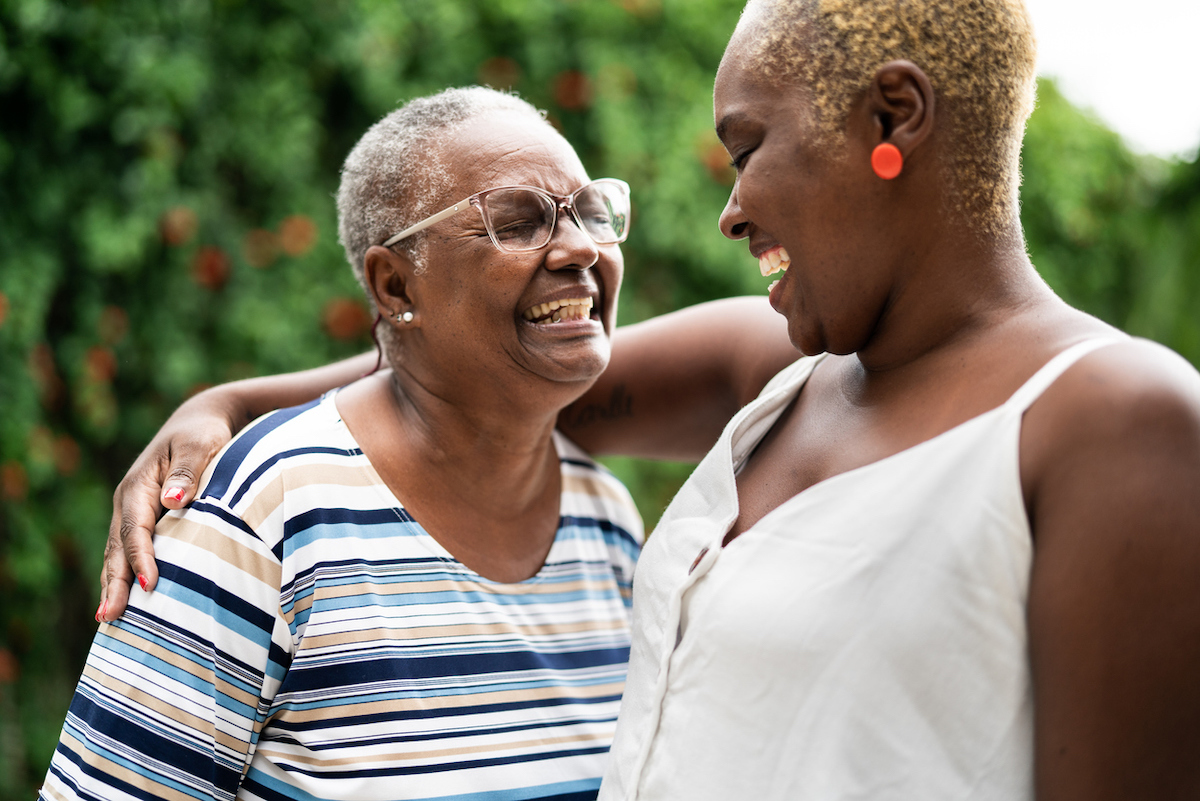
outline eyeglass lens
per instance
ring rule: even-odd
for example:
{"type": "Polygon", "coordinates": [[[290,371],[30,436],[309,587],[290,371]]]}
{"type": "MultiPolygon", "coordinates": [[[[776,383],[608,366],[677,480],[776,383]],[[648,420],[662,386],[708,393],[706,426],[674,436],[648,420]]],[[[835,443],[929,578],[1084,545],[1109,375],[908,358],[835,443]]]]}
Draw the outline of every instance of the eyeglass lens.
{"type": "MultiPolygon", "coordinates": [[[[516,251],[538,249],[547,244],[552,236],[557,216],[557,204],[547,196],[530,190],[506,188],[489,193],[484,204],[492,233],[497,244],[503,249],[516,251]]],[[[617,185],[599,182],[588,185],[576,195],[573,204],[577,220],[597,244],[611,244],[622,241],[628,221],[629,205],[627,194],[617,185]]]]}

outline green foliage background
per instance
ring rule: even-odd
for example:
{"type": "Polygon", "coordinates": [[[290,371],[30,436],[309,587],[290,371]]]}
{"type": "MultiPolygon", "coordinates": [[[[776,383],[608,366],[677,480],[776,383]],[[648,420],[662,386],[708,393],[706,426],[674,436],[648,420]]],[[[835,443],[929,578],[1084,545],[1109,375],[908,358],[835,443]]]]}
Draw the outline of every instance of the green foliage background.
{"type": "MultiPolygon", "coordinates": [[[[620,317],[625,323],[701,300],[765,289],[742,245],[725,241],[714,226],[731,180],[725,156],[711,131],[711,80],[740,8],[740,0],[188,0],[0,0],[0,553],[0,799],[30,797],[40,783],[92,634],[99,559],[110,516],[110,493],[139,448],[178,403],[196,388],[237,377],[309,367],[366,349],[365,312],[336,241],[333,195],[341,159],[367,126],[405,99],[468,82],[510,86],[552,115],[593,174],[623,177],[633,186],[636,209],[620,317]]],[[[1131,332],[1158,339],[1200,363],[1200,162],[1170,162],[1131,155],[1118,137],[1044,84],[1026,142],[1023,216],[1034,261],[1064,298],[1131,332]]],[[[613,460],[652,525],[688,467],[613,460]]]]}

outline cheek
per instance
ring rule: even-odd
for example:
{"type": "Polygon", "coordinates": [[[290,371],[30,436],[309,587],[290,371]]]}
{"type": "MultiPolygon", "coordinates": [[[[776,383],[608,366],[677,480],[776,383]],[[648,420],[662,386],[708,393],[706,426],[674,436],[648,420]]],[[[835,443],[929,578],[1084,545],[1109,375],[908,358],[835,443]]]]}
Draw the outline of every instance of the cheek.
{"type": "Polygon", "coordinates": [[[624,265],[623,258],[619,252],[610,264],[605,267],[603,275],[606,290],[611,296],[612,301],[611,304],[615,309],[616,301],[622,283],[624,274],[624,265]]]}
{"type": "Polygon", "coordinates": [[[537,262],[529,258],[527,254],[507,254],[487,263],[474,265],[477,272],[473,280],[464,282],[463,292],[468,294],[480,307],[511,312],[527,289],[539,267],[537,262]]]}
{"type": "Polygon", "coordinates": [[[771,178],[768,171],[760,169],[746,172],[738,182],[736,199],[743,216],[754,225],[777,239],[787,235],[789,227],[795,223],[794,216],[789,211],[795,207],[793,188],[771,178]]]}
{"type": "Polygon", "coordinates": [[[610,338],[614,333],[617,325],[617,318],[619,294],[623,278],[624,265],[622,259],[618,258],[614,266],[603,278],[603,292],[605,303],[605,311],[602,321],[610,338]]]}

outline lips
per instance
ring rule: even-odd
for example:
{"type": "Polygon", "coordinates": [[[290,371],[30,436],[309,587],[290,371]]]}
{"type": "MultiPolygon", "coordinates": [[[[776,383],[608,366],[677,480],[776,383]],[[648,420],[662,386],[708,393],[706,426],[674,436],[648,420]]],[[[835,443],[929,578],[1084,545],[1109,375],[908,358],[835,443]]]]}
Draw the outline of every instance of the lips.
{"type": "Polygon", "coordinates": [[[590,319],[593,302],[592,297],[580,297],[554,300],[534,305],[523,312],[522,317],[526,320],[536,325],[544,325],[590,319]]]}
{"type": "Polygon", "coordinates": [[[790,265],[791,261],[790,257],[786,250],[780,244],[765,251],[758,257],[761,276],[766,277],[781,271],[786,271],[790,265]]]}
{"type": "MultiPolygon", "coordinates": [[[[758,256],[759,261],[760,273],[765,277],[781,272],[785,272],[791,264],[790,254],[780,244],[763,252],[758,256]]],[[[777,279],[768,286],[768,294],[775,288],[781,279],[777,279]]]]}

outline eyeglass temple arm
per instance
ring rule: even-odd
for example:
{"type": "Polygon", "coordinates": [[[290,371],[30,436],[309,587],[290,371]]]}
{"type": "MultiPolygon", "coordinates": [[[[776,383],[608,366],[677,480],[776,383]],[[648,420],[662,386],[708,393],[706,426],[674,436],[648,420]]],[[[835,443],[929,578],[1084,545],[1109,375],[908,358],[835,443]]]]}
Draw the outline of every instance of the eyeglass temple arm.
{"type": "Polygon", "coordinates": [[[394,235],[382,243],[382,247],[389,247],[394,244],[463,210],[469,205],[471,198],[467,198],[394,235]]]}

